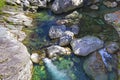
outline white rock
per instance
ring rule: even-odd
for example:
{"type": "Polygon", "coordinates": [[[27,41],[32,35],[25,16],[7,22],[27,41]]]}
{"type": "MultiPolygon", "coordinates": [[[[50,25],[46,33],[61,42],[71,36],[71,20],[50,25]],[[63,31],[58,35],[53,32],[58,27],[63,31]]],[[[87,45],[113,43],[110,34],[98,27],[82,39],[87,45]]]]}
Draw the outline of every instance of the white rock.
{"type": "Polygon", "coordinates": [[[37,63],[39,63],[40,59],[40,55],[39,57],[38,53],[32,53],[31,58],[32,62],[37,63]]]}

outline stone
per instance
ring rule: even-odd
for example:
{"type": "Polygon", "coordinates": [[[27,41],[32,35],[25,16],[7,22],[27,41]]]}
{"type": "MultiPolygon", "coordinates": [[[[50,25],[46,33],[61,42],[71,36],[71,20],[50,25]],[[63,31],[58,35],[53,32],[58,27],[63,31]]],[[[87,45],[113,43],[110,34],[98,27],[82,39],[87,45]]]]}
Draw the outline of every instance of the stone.
{"type": "Polygon", "coordinates": [[[80,29],[78,25],[73,25],[70,27],[70,31],[74,33],[74,35],[77,35],[78,34],[80,29]]]}
{"type": "Polygon", "coordinates": [[[104,18],[106,22],[114,27],[119,35],[120,38],[120,24],[119,26],[120,22],[120,10],[110,13],[104,15],[104,18]]]}
{"type": "Polygon", "coordinates": [[[73,12],[69,14],[66,16],[64,17],[67,19],[71,19],[82,18],[82,14],[78,13],[77,11],[73,11],[73,12]]]}
{"type": "Polygon", "coordinates": [[[118,3],[117,5],[117,2],[113,1],[115,2],[107,1],[103,1],[103,4],[109,8],[117,7],[118,3]]]}
{"type": "Polygon", "coordinates": [[[70,44],[74,53],[75,54],[81,56],[86,56],[91,53],[103,47],[104,43],[103,41],[96,37],[92,36],[86,36],[84,37],[83,37],[79,39],[73,39],[70,44]]]}
{"type": "Polygon", "coordinates": [[[23,25],[29,27],[33,26],[32,25],[32,18],[28,17],[23,13],[17,13],[17,14],[9,16],[10,17],[4,17],[6,21],[12,24],[17,25],[23,25]]]}
{"type": "Polygon", "coordinates": [[[83,67],[85,72],[91,79],[92,80],[108,80],[108,74],[106,73],[106,69],[101,57],[99,53],[97,52],[93,52],[95,53],[90,54],[90,56],[88,56],[84,62],[83,67]]]}
{"type": "Polygon", "coordinates": [[[118,72],[118,66],[119,62],[118,64],[118,58],[116,54],[109,54],[106,50],[106,48],[102,48],[104,49],[100,49],[99,52],[105,65],[109,78],[109,79],[114,80],[118,80],[118,76],[116,75],[118,75],[117,70],[118,72]]]}
{"type": "Polygon", "coordinates": [[[73,38],[74,37],[74,33],[73,33],[70,31],[65,31],[64,35],[61,37],[60,36],[59,43],[60,46],[65,46],[69,45],[69,44],[73,38]]]}
{"type": "Polygon", "coordinates": [[[59,38],[64,35],[64,33],[66,30],[66,26],[64,25],[60,25],[58,26],[52,26],[49,31],[49,37],[52,39],[59,38]]]}
{"type": "Polygon", "coordinates": [[[98,10],[100,8],[96,5],[91,5],[90,8],[94,10],[98,10]]]}
{"type": "Polygon", "coordinates": [[[51,9],[54,13],[59,14],[61,13],[70,11],[79,7],[82,6],[83,0],[55,0],[52,5],[51,9]]]}
{"type": "Polygon", "coordinates": [[[11,5],[15,5],[19,4],[20,6],[21,2],[20,0],[6,0],[6,3],[11,5]]]}
{"type": "Polygon", "coordinates": [[[31,58],[32,62],[35,63],[39,63],[40,61],[40,57],[38,53],[32,53],[31,58]]]}
{"type": "Polygon", "coordinates": [[[117,53],[117,52],[119,49],[119,47],[117,43],[116,42],[112,42],[110,43],[106,46],[106,48],[107,52],[112,54],[117,53]]]}
{"type": "Polygon", "coordinates": [[[20,42],[15,39],[14,38],[12,33],[8,31],[10,30],[6,28],[5,28],[2,26],[0,26],[0,75],[1,75],[0,79],[3,80],[31,80],[32,74],[31,75],[32,71],[32,67],[33,67],[32,63],[30,59],[30,54],[28,52],[26,47],[20,42]]]}
{"type": "Polygon", "coordinates": [[[18,40],[19,41],[23,41],[26,37],[26,36],[25,32],[18,30],[11,30],[9,31],[13,34],[14,38],[18,40]]]}
{"type": "Polygon", "coordinates": [[[53,45],[47,48],[46,49],[46,53],[49,58],[58,57],[56,56],[65,55],[68,54],[65,52],[67,52],[65,48],[57,45],[53,45]]]}

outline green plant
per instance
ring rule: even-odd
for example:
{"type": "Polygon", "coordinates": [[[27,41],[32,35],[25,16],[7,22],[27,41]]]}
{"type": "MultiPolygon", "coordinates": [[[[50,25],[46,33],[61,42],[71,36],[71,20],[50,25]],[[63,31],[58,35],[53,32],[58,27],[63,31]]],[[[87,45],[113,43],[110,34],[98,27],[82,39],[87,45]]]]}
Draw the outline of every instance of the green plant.
{"type": "Polygon", "coordinates": [[[5,5],[5,0],[0,0],[0,11],[5,5]]]}
{"type": "Polygon", "coordinates": [[[42,66],[36,65],[38,66],[34,66],[33,71],[33,73],[32,80],[46,80],[46,75],[45,68],[46,67],[42,66]]]}

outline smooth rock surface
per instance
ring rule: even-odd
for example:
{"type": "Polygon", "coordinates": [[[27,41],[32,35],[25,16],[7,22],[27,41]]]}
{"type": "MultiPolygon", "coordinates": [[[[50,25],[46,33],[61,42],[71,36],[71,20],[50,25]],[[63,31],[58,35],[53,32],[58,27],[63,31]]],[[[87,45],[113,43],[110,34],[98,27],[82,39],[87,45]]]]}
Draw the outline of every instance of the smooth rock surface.
{"type": "Polygon", "coordinates": [[[107,75],[105,66],[99,53],[97,52],[93,52],[95,53],[90,54],[90,57],[89,55],[87,59],[86,57],[85,63],[84,61],[83,67],[86,73],[91,79],[92,80],[108,80],[108,75],[107,75]]]}
{"type": "Polygon", "coordinates": [[[73,39],[70,44],[71,44],[71,46],[73,50],[74,54],[81,56],[86,56],[92,52],[99,49],[103,47],[104,42],[98,38],[93,36],[85,36],[85,37],[78,39],[73,39]]]}
{"type": "Polygon", "coordinates": [[[40,61],[40,57],[38,53],[32,53],[31,58],[32,62],[37,63],[41,62],[40,61]]]}
{"type": "Polygon", "coordinates": [[[1,80],[30,80],[32,76],[31,71],[32,73],[32,63],[30,59],[30,56],[28,52],[26,47],[20,42],[15,39],[14,38],[13,34],[10,32],[8,31],[10,30],[1,26],[0,29],[0,68],[1,68],[0,70],[1,80]]]}
{"type": "Polygon", "coordinates": [[[59,14],[65,12],[67,12],[74,9],[79,7],[82,6],[83,0],[55,0],[52,5],[51,9],[54,13],[59,14]]]}

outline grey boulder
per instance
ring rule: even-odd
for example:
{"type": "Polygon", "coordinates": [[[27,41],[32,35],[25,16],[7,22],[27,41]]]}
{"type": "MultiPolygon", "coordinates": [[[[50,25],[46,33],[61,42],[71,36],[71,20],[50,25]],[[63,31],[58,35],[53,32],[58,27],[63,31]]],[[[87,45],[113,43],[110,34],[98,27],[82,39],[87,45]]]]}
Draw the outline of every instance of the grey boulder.
{"type": "Polygon", "coordinates": [[[92,52],[99,49],[103,47],[104,42],[98,38],[93,36],[85,36],[85,37],[78,39],[73,39],[70,44],[71,44],[71,46],[73,50],[74,54],[81,56],[86,56],[92,52]]]}
{"type": "Polygon", "coordinates": [[[57,14],[69,11],[79,7],[82,6],[83,0],[55,0],[53,3],[51,8],[53,12],[57,14]]]}
{"type": "Polygon", "coordinates": [[[63,35],[66,30],[66,26],[65,25],[62,25],[58,26],[52,26],[49,31],[49,36],[51,39],[60,38],[62,35],[63,37],[63,35]]]}

